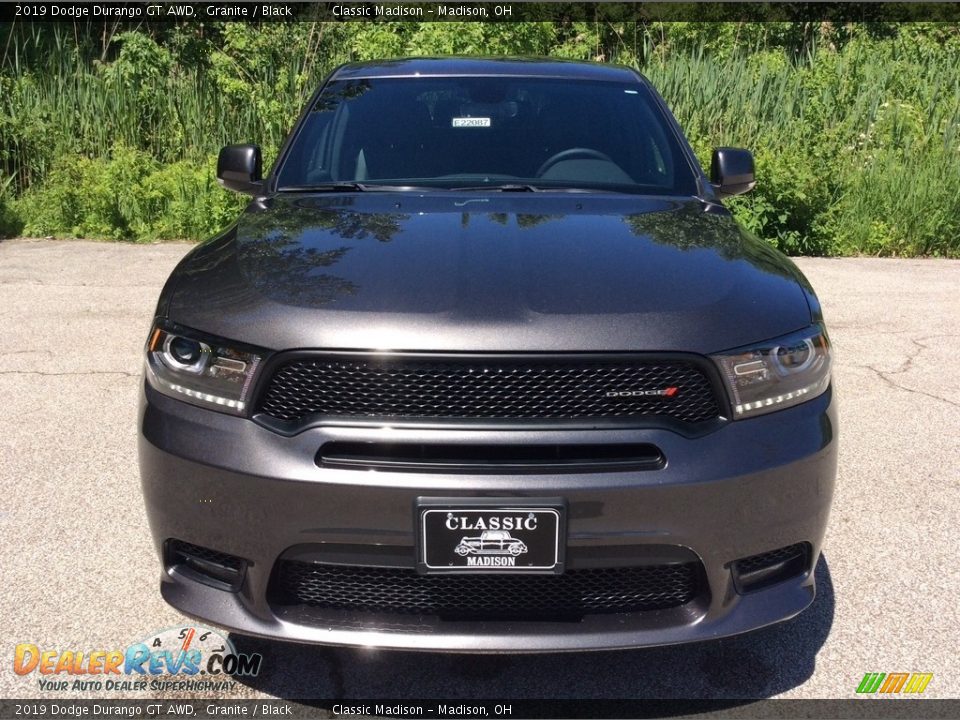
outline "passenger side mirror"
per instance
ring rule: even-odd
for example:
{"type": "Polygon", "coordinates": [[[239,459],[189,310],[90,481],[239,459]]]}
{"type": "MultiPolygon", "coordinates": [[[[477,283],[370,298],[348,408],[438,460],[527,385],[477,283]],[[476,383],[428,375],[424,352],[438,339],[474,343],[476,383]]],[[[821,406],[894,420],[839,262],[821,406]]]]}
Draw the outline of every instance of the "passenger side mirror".
{"type": "Polygon", "coordinates": [[[252,144],[242,144],[238,145],[229,145],[222,148],[219,154],[217,166],[217,179],[221,186],[230,190],[251,195],[256,195],[262,192],[263,187],[262,176],[262,159],[260,147],[252,144]]]}
{"type": "Polygon", "coordinates": [[[714,149],[711,164],[711,183],[718,194],[722,197],[727,197],[746,193],[753,189],[756,183],[754,172],[754,160],[750,151],[739,148],[722,147],[714,149]]]}

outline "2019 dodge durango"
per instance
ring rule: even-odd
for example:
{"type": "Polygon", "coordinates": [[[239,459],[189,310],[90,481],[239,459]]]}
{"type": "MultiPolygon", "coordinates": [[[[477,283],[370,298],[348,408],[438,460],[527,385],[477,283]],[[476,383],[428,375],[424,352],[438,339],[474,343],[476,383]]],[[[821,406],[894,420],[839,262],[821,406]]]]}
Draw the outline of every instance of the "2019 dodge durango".
{"type": "Polygon", "coordinates": [[[707,177],[663,100],[642,75],[627,67],[529,59],[434,58],[349,64],[334,71],[310,100],[265,177],[257,145],[228,145],[220,154],[217,173],[222,186],[253,196],[237,223],[184,256],[162,291],[146,346],[139,439],[142,488],[162,571],[160,589],[168,603],[190,616],[245,634],[312,643],[473,652],[552,651],[661,645],[728,636],[790,618],[810,605],[836,474],[837,416],[831,381],[831,350],[818,299],[792,261],[739,228],[722,200],[754,187],[753,159],[745,149],[717,148],[707,177]]]}

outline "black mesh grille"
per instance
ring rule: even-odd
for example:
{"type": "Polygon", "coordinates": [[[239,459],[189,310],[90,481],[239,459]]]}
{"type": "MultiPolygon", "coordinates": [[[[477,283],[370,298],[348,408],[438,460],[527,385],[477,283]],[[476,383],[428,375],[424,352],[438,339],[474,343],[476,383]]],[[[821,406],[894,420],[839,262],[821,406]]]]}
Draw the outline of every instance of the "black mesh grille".
{"type": "Polygon", "coordinates": [[[808,543],[798,543],[771,551],[748,557],[736,561],[736,570],[741,574],[747,574],[764,568],[771,567],[790,560],[801,559],[805,560],[809,547],[808,543]]]}
{"type": "Polygon", "coordinates": [[[278,605],[304,604],[316,607],[394,614],[425,614],[453,618],[481,617],[499,619],[569,616],[662,609],[680,606],[696,598],[703,588],[701,566],[697,563],[621,568],[605,568],[573,570],[561,575],[419,575],[413,569],[329,566],[304,562],[280,560],[274,577],[271,596],[278,605]]]}
{"type": "Polygon", "coordinates": [[[694,424],[718,417],[720,410],[710,381],[696,365],[684,361],[637,359],[618,360],[465,358],[437,360],[403,357],[389,359],[312,357],[296,359],[281,365],[274,373],[259,403],[258,410],[280,421],[295,422],[312,415],[369,417],[493,419],[497,420],[662,417],[694,424]],[[677,388],[668,395],[638,393],[664,391],[677,388]]]}

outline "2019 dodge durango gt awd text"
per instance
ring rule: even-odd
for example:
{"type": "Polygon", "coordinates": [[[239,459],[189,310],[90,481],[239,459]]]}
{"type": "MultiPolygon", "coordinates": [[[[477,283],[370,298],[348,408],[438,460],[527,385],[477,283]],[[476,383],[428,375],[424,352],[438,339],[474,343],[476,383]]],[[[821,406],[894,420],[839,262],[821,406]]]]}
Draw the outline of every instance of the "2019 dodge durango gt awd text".
{"type": "Polygon", "coordinates": [[[753,160],[744,149],[718,148],[707,178],[663,101],[645,79],[629,68],[582,63],[503,59],[411,59],[347,65],[336,70],[310,101],[266,178],[256,145],[229,146],[221,152],[217,174],[224,186],[254,196],[235,226],[186,254],[162,292],[148,341],[140,420],[140,468],[152,533],[163,563],[161,592],[181,612],[241,633],[314,643],[463,651],[555,651],[669,644],[731,635],[789,618],[809,605],[836,473],[837,426],[828,338],[815,292],[789,259],[740,230],[720,200],[754,187],[753,160]]]}

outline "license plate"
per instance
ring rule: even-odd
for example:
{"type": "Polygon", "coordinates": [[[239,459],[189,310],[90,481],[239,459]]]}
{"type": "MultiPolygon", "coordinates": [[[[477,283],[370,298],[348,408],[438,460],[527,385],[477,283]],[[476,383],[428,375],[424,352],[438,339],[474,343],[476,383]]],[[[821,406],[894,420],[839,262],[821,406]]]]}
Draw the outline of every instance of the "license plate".
{"type": "Polygon", "coordinates": [[[428,499],[417,500],[418,541],[418,571],[422,573],[542,573],[557,574],[563,572],[563,553],[565,545],[564,503],[559,499],[520,501],[508,499],[428,499]]]}

